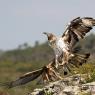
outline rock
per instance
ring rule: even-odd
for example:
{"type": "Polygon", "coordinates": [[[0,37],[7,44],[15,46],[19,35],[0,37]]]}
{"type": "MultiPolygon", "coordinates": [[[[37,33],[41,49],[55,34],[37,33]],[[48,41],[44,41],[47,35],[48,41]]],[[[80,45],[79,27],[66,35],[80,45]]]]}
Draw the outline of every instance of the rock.
{"type": "Polygon", "coordinates": [[[86,84],[85,78],[81,77],[85,75],[80,76],[79,74],[77,75],[72,76],[62,79],[64,80],[61,80],[54,82],[49,83],[49,84],[41,89],[36,89],[31,93],[28,95],[84,95],[82,94],[91,95],[95,95],[95,82],[87,83],[86,84]]]}

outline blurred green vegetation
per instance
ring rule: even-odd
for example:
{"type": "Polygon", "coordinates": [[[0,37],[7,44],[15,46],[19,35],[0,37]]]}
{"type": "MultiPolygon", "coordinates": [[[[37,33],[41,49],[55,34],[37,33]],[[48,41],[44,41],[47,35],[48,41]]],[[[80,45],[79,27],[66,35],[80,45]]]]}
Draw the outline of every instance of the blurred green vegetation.
{"type": "MultiPolygon", "coordinates": [[[[17,48],[13,50],[4,51],[0,51],[0,84],[3,83],[13,80],[14,80],[25,73],[28,72],[35,70],[42,67],[50,62],[53,57],[53,52],[51,48],[49,47],[47,42],[43,43],[44,44],[39,44],[39,43],[37,40],[34,47],[29,46],[27,43],[22,44],[24,45],[19,45],[18,48],[17,48]]],[[[88,35],[84,40],[81,40],[79,44],[78,45],[78,46],[82,46],[82,51],[91,52],[91,56],[90,59],[89,59],[87,64],[85,64],[79,68],[74,68],[74,71],[77,71],[77,73],[85,74],[86,73],[91,74],[91,79],[88,79],[88,81],[94,81],[95,79],[95,35],[93,34],[88,35]]],[[[38,87],[42,87],[42,85],[37,85],[36,82],[38,80],[35,80],[23,86],[17,87],[11,89],[3,88],[5,87],[0,87],[0,95],[25,95],[30,92],[35,88],[38,87]]]]}

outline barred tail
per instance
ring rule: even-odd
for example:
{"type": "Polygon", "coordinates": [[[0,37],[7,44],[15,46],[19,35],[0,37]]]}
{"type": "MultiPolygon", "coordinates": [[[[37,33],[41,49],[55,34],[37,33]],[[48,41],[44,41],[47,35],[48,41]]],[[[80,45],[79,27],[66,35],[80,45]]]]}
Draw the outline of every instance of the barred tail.
{"type": "Polygon", "coordinates": [[[71,68],[77,67],[78,68],[83,65],[83,64],[87,62],[87,60],[90,56],[90,53],[82,54],[77,53],[75,54],[74,55],[68,62],[68,64],[65,64],[64,67],[65,68],[64,71],[64,75],[67,75],[69,71],[70,72],[71,72],[71,68]]]}

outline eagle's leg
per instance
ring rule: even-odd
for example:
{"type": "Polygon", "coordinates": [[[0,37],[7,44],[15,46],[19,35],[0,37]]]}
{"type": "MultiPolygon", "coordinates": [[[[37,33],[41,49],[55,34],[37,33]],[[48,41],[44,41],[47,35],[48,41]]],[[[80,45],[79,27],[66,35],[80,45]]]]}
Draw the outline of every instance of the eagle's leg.
{"type": "Polygon", "coordinates": [[[56,71],[52,65],[53,64],[48,64],[46,67],[46,68],[42,75],[44,83],[47,82],[57,79],[63,79],[57,71],[56,71]]]}
{"type": "Polygon", "coordinates": [[[59,64],[58,59],[59,56],[57,55],[55,55],[55,67],[58,69],[59,64]]]}
{"type": "Polygon", "coordinates": [[[51,67],[51,72],[53,72],[53,75],[59,79],[63,79],[58,72],[57,72],[52,68],[51,67]]]}
{"type": "Polygon", "coordinates": [[[63,65],[68,63],[68,55],[65,51],[63,55],[65,56],[63,56],[61,66],[65,66],[63,65]]]}
{"type": "Polygon", "coordinates": [[[64,56],[62,58],[62,63],[61,61],[60,66],[62,66],[64,73],[64,75],[68,75],[67,74],[69,70],[68,63],[69,57],[69,53],[65,52],[63,54],[64,56]]]}
{"type": "Polygon", "coordinates": [[[62,64],[60,65],[68,64],[69,58],[70,60],[73,56],[74,58],[74,54],[68,52],[64,52],[63,55],[64,55],[62,59],[62,64]]]}
{"type": "Polygon", "coordinates": [[[42,76],[44,83],[47,81],[49,82],[49,78],[47,73],[45,71],[42,75],[42,76]]]}

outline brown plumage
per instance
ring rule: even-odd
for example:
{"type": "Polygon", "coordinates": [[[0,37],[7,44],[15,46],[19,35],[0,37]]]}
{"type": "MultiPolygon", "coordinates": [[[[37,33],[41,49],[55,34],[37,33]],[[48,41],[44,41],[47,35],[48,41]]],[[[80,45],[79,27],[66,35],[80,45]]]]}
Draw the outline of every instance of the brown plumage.
{"type": "Polygon", "coordinates": [[[93,27],[94,25],[95,27],[95,19],[94,19],[90,17],[84,17],[82,18],[78,17],[76,18],[70,22],[70,23],[65,31],[62,36],[63,39],[66,38],[66,41],[70,44],[70,48],[73,48],[79,40],[84,38],[86,34],[86,33],[90,32],[90,31],[93,27]]]}
{"type": "Polygon", "coordinates": [[[94,25],[95,27],[95,19],[88,17],[84,17],[82,18],[78,17],[74,19],[69,23],[69,24],[65,31],[61,37],[57,37],[53,34],[45,32],[44,34],[46,34],[49,42],[49,45],[53,48],[55,55],[55,63],[56,63],[55,67],[58,68],[58,65],[60,65],[58,61],[59,56],[63,55],[61,66],[62,64],[64,67],[64,64],[70,64],[70,63],[69,59],[74,61],[78,63],[76,64],[82,64],[80,63],[81,61],[84,62],[83,60],[84,59],[86,59],[85,57],[81,58],[83,57],[79,57],[82,55],[83,56],[86,56],[86,54],[77,54],[74,52],[75,47],[76,43],[78,43],[81,38],[82,40],[89,31],[90,33],[90,31],[93,27],[94,25]]]}
{"type": "Polygon", "coordinates": [[[15,81],[7,82],[3,84],[0,85],[5,86],[7,86],[5,87],[11,88],[16,86],[23,85],[37,78],[38,76],[39,78],[39,74],[40,76],[43,72],[43,69],[41,69],[31,72],[27,73],[20,77],[16,80],[15,81]]]}

